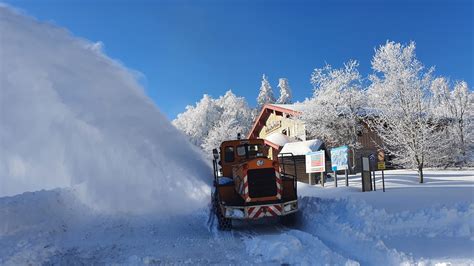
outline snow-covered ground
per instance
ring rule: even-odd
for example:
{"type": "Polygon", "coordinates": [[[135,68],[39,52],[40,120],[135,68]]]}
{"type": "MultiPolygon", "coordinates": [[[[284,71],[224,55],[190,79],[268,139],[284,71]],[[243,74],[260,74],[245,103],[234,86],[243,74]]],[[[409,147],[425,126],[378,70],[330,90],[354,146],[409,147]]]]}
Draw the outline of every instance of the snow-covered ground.
{"type": "Polygon", "coordinates": [[[474,170],[449,171],[434,170],[426,171],[426,184],[418,184],[415,171],[386,171],[386,193],[379,189],[375,192],[361,193],[359,176],[351,176],[350,187],[345,187],[342,178],[337,189],[328,182],[326,188],[299,184],[300,206],[301,210],[298,224],[293,228],[284,227],[274,220],[235,223],[235,229],[231,232],[220,232],[208,223],[208,210],[204,207],[189,214],[181,215],[146,214],[141,215],[124,213],[105,214],[92,209],[76,198],[76,189],[59,189],[25,193],[17,196],[0,198],[0,264],[14,265],[23,264],[170,264],[196,263],[201,264],[275,264],[288,263],[292,264],[381,265],[416,264],[426,265],[444,263],[472,265],[474,261],[474,170]]]}

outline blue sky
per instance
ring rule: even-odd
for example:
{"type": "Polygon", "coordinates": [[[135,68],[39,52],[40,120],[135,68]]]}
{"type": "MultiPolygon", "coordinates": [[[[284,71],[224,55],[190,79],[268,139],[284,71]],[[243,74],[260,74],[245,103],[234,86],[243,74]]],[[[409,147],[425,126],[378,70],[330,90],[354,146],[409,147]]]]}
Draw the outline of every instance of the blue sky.
{"type": "Polygon", "coordinates": [[[437,75],[466,80],[472,89],[474,80],[473,5],[472,1],[407,1],[243,1],[123,1],[119,0],[77,1],[22,1],[5,1],[41,20],[49,21],[66,28],[76,35],[90,40],[103,42],[106,54],[122,62],[128,67],[144,74],[142,82],[148,94],[171,120],[189,104],[194,104],[205,93],[218,97],[230,88],[238,95],[246,97],[250,104],[254,105],[263,72],[268,76],[276,94],[278,90],[276,86],[280,77],[288,78],[296,101],[311,96],[310,74],[314,68],[322,67],[326,63],[338,67],[351,58],[360,61],[360,70],[363,75],[370,73],[370,61],[376,47],[390,40],[406,43],[412,40],[416,42],[418,58],[427,66],[435,66],[437,75]]]}

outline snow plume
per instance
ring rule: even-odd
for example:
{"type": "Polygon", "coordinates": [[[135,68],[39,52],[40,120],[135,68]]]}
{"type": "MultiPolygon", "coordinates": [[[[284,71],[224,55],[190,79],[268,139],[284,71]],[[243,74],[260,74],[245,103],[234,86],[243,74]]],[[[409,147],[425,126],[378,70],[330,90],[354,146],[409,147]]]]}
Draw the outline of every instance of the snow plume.
{"type": "Polygon", "coordinates": [[[201,206],[207,202],[211,172],[201,154],[173,127],[144,93],[133,73],[101,52],[101,46],[73,36],[66,30],[25,16],[4,5],[0,7],[0,160],[0,196],[7,196],[29,191],[74,186],[81,200],[93,207],[103,211],[120,212],[173,214],[173,209],[180,213],[201,206]]]}

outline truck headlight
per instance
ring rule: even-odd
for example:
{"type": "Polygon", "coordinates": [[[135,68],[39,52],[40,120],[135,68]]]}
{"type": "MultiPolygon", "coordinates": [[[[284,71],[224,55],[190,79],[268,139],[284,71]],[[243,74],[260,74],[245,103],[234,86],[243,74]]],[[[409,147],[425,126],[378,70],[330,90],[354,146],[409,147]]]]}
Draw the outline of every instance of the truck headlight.
{"type": "Polygon", "coordinates": [[[231,217],[232,217],[234,212],[233,209],[229,208],[226,208],[226,215],[224,216],[231,217]]]}
{"type": "Polygon", "coordinates": [[[297,209],[297,203],[289,203],[291,204],[286,204],[284,207],[284,211],[287,212],[289,212],[297,209]]]}
{"type": "Polygon", "coordinates": [[[226,217],[237,218],[244,218],[244,211],[240,209],[234,208],[226,208],[226,217]]]}

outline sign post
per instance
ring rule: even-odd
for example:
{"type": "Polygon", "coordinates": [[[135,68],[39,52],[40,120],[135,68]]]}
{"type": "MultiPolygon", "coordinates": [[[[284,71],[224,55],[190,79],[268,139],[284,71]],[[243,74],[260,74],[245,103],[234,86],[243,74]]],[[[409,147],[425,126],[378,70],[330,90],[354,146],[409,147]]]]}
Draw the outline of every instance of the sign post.
{"type": "Polygon", "coordinates": [[[373,176],[373,186],[375,192],[376,190],[376,175],[375,171],[372,172],[373,176]]]}
{"type": "Polygon", "coordinates": [[[308,173],[309,177],[309,182],[310,186],[312,184],[311,177],[312,173],[321,173],[321,178],[322,186],[324,186],[324,181],[323,177],[325,170],[325,151],[315,151],[317,152],[313,152],[307,153],[305,156],[306,168],[306,173],[308,173]]]}
{"type": "Polygon", "coordinates": [[[379,151],[378,149],[378,161],[377,166],[378,170],[381,170],[382,178],[383,192],[385,192],[384,172],[385,168],[386,170],[385,161],[385,156],[384,151],[380,149],[379,151]]]}
{"type": "Polygon", "coordinates": [[[376,190],[376,178],[375,174],[376,166],[376,159],[374,154],[370,154],[369,156],[370,164],[373,176],[373,188],[375,192],[376,190]]]}
{"type": "Polygon", "coordinates": [[[345,172],[345,176],[346,186],[349,186],[348,175],[348,171],[346,168],[345,172]]]}
{"type": "Polygon", "coordinates": [[[331,167],[334,173],[335,185],[336,188],[337,186],[337,171],[340,170],[345,170],[346,172],[346,185],[348,185],[348,176],[347,172],[348,168],[348,147],[346,146],[342,146],[331,149],[331,167]]]}
{"type": "Polygon", "coordinates": [[[383,192],[385,192],[385,187],[384,176],[384,172],[382,169],[382,178],[383,192]]]}

